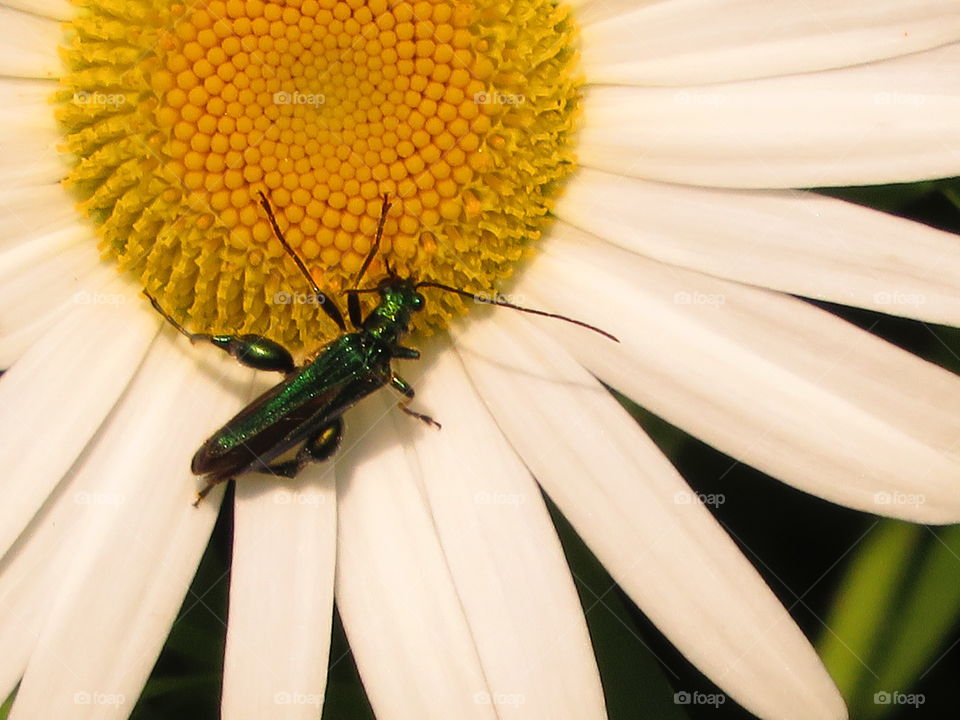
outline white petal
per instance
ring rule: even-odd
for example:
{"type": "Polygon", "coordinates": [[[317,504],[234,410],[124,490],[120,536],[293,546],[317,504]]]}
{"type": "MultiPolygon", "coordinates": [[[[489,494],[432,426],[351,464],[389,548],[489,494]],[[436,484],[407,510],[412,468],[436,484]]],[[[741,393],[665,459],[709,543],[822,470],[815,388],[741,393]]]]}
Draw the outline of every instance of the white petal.
{"type": "MultiPolygon", "coordinates": [[[[21,684],[10,719],[125,717],[130,713],[180,607],[216,517],[221,491],[212,492],[198,510],[190,505],[199,483],[189,470],[190,457],[204,438],[240,401],[228,382],[213,381],[184,342],[171,331],[158,341],[69,488],[76,503],[86,505],[87,518],[66,541],[74,558],[59,580],[56,595],[21,684]]],[[[236,377],[250,376],[227,361],[216,373],[236,377]]]]}
{"type": "MultiPolygon", "coordinates": [[[[0,191],[0,249],[3,253],[1,262],[5,264],[8,250],[16,248],[25,243],[46,236],[77,238],[86,237],[94,248],[97,243],[93,226],[80,220],[75,203],[59,184],[48,184],[38,186],[19,186],[0,191]]],[[[48,238],[48,243],[55,240],[48,238]]]]}
{"type": "Polygon", "coordinates": [[[604,20],[593,23],[589,6],[583,12],[583,68],[589,83],[653,85],[692,85],[814,71],[859,64],[925,50],[960,40],[960,5],[954,0],[851,0],[841,3],[831,0],[806,0],[801,3],[779,0],[673,0],[636,7],[609,16],[604,20]]]}
{"type": "Polygon", "coordinates": [[[74,304],[62,318],[4,377],[0,385],[0,431],[5,439],[0,451],[0,465],[4,470],[0,480],[0,556],[6,551],[80,454],[112,408],[136,371],[157,331],[158,323],[143,307],[136,304],[136,296],[124,289],[126,285],[117,279],[105,292],[119,301],[114,304],[74,304]],[[37,447],[38,438],[42,438],[42,451],[37,447]]]}
{"type": "Polygon", "coordinates": [[[582,609],[560,544],[536,482],[511,448],[465,376],[462,365],[448,343],[437,340],[434,347],[436,358],[417,387],[416,409],[434,416],[443,426],[440,431],[401,417],[401,442],[416,445],[424,492],[465,614],[477,646],[493,704],[500,717],[584,720],[606,718],[602,689],[582,609]]]}
{"type": "Polygon", "coordinates": [[[56,501],[47,506],[21,541],[0,563],[0,633],[4,651],[0,656],[0,695],[6,697],[12,692],[23,673],[50,606],[58,594],[62,577],[72,565],[74,548],[66,539],[75,535],[79,523],[88,520],[88,515],[76,501],[77,494],[73,493],[59,493],[56,501]]]}
{"type": "Polygon", "coordinates": [[[67,20],[74,16],[76,12],[76,7],[72,5],[66,0],[8,0],[1,5],[33,13],[48,18],[56,20],[67,20]]]}
{"type": "MultiPolygon", "coordinates": [[[[42,130],[46,132],[57,132],[54,111],[55,106],[51,103],[52,96],[60,89],[59,83],[53,80],[7,77],[0,77],[0,125],[6,137],[13,131],[28,133],[32,130],[42,130]]],[[[0,10],[1,18],[4,11],[0,10]]]]}
{"type": "Polygon", "coordinates": [[[663,0],[574,0],[568,3],[576,12],[576,16],[579,26],[584,27],[598,23],[613,17],[622,17],[626,16],[639,8],[657,4],[663,0]]]}
{"type": "Polygon", "coordinates": [[[64,138],[54,130],[38,127],[28,131],[14,132],[4,132],[0,137],[0,189],[11,189],[20,186],[32,186],[56,183],[66,175],[68,168],[66,161],[56,150],[64,138]]]}
{"type": "Polygon", "coordinates": [[[295,481],[258,474],[237,482],[229,609],[223,687],[222,717],[226,720],[272,718],[316,718],[323,704],[330,644],[336,547],[336,500],[332,465],[314,465],[304,470],[295,481]]]}
{"type": "Polygon", "coordinates": [[[778,188],[901,182],[960,174],[960,77],[960,43],[945,48],[861,66],[778,78],[678,89],[598,86],[587,89],[584,105],[585,115],[577,150],[583,165],[648,179],[721,187],[778,188]]]}
{"type": "MultiPolygon", "coordinates": [[[[55,81],[5,77],[0,79],[0,187],[3,193],[27,193],[26,187],[57,183],[64,176],[69,168],[66,158],[57,149],[63,142],[63,136],[56,123],[51,98],[59,87],[55,81]]],[[[5,13],[21,14],[14,11],[0,9],[0,22],[5,13]]],[[[0,210],[17,210],[15,204],[0,210]]],[[[0,66],[5,51],[0,50],[0,66]]],[[[56,28],[56,23],[41,21],[56,28]]]]}
{"type": "Polygon", "coordinates": [[[584,319],[612,332],[623,340],[619,345],[588,332],[560,326],[554,330],[585,367],[650,410],[736,458],[801,489],[850,507],[925,523],[960,521],[960,415],[960,378],[918,358],[800,300],[663,265],[610,246],[570,227],[559,223],[543,257],[532,266],[516,288],[559,312],[584,319]]]}
{"type": "Polygon", "coordinates": [[[93,244],[71,243],[65,238],[66,245],[62,251],[33,263],[24,262],[33,251],[29,248],[23,248],[19,258],[11,258],[4,281],[0,288],[0,327],[4,331],[29,323],[37,316],[68,301],[74,304],[92,304],[91,287],[100,290],[111,281],[117,278],[116,270],[100,264],[93,244]]]}
{"type": "Polygon", "coordinates": [[[62,66],[57,53],[58,46],[66,44],[62,27],[57,21],[12,9],[4,6],[0,6],[0,74],[8,76],[31,78],[56,78],[62,71],[62,66]]]}
{"type": "Polygon", "coordinates": [[[500,317],[472,324],[467,332],[457,334],[457,346],[471,376],[504,431],[543,486],[611,574],[679,650],[739,702],[762,718],[844,718],[843,702],[813,650],[769,588],[657,448],[604,389],[560,348],[519,316],[500,317]]]}
{"type": "MultiPolygon", "coordinates": [[[[73,221],[65,227],[47,232],[41,231],[37,237],[19,241],[10,248],[0,252],[0,281],[5,283],[17,278],[41,264],[48,263],[46,271],[54,270],[57,257],[72,250],[82,242],[88,242],[86,252],[87,258],[96,258],[96,253],[92,246],[94,242],[90,230],[73,221]]],[[[61,280],[57,276],[54,281],[61,280]]]]}
{"type": "MultiPolygon", "coordinates": [[[[100,263],[92,246],[84,247],[80,244],[66,249],[62,254],[31,266],[26,266],[14,277],[0,284],[0,367],[8,368],[42,338],[45,333],[75,306],[92,304],[109,305],[117,304],[124,295],[122,286],[114,292],[113,284],[118,282],[116,270],[100,263]]],[[[137,298],[134,302],[145,302],[137,298]]]]}
{"type": "Polygon", "coordinates": [[[658,260],[758,286],[932,322],[960,325],[960,237],[933,228],[816,194],[791,191],[737,191],[655,183],[582,168],[569,184],[554,211],[560,218],[620,246],[658,260]]]}
{"type": "Polygon", "coordinates": [[[59,308],[49,311],[35,318],[30,318],[27,323],[9,331],[5,331],[0,339],[0,369],[5,369],[10,367],[26,353],[57,321],[63,315],[63,310],[59,308]]]}
{"type": "Polygon", "coordinates": [[[415,451],[403,447],[394,428],[395,405],[380,394],[363,402],[349,414],[343,451],[337,457],[339,535],[336,586],[336,600],[363,683],[378,720],[472,718],[496,719],[496,709],[484,700],[490,695],[474,642],[418,482],[415,451]]]}
{"type": "Polygon", "coordinates": [[[0,695],[7,697],[22,675],[51,606],[61,591],[62,579],[77,562],[77,548],[75,542],[84,525],[101,520],[102,506],[124,501],[121,497],[97,483],[97,479],[88,474],[81,476],[72,472],[56,490],[0,564],[0,638],[4,651],[0,656],[0,695]]]}
{"type": "MultiPolygon", "coordinates": [[[[0,644],[5,650],[0,656],[0,695],[7,696],[22,675],[51,605],[60,594],[62,578],[77,562],[78,552],[75,541],[83,527],[102,518],[103,508],[125,502],[125,498],[106,486],[97,474],[72,472],[57,488],[0,564],[0,617],[7,621],[0,623],[0,644]]],[[[30,488],[29,482],[20,482],[17,493],[30,488]]],[[[96,363],[87,363],[82,369],[96,371],[96,363]]],[[[55,413],[46,418],[46,422],[56,422],[59,415],[55,413]]],[[[4,496],[7,502],[17,497],[8,490],[4,496]]],[[[137,360],[129,372],[136,370],[137,360]]],[[[76,384],[82,388],[85,380],[76,384]]]]}

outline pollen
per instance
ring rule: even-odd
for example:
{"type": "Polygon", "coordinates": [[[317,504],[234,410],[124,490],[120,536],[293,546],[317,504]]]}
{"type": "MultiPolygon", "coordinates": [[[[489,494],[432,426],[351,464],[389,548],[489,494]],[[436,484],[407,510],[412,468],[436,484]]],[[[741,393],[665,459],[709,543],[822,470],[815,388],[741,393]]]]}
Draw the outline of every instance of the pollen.
{"type": "MultiPolygon", "coordinates": [[[[275,236],[258,194],[265,193],[285,237],[321,289],[341,307],[371,249],[384,196],[391,202],[380,250],[359,286],[372,287],[387,271],[484,293],[496,290],[535,249],[548,222],[552,200],[575,165],[572,144],[580,97],[574,25],[567,7],[549,1],[487,2],[318,0],[197,2],[86,0],[70,28],[70,45],[62,51],[68,68],[57,97],[57,115],[73,165],[65,181],[97,228],[102,254],[130,273],[176,318],[197,332],[255,332],[309,354],[339,332],[311,300],[308,282],[275,236]]],[[[428,290],[426,310],[417,316],[417,331],[443,328],[464,307],[460,297],[428,290]]]]}

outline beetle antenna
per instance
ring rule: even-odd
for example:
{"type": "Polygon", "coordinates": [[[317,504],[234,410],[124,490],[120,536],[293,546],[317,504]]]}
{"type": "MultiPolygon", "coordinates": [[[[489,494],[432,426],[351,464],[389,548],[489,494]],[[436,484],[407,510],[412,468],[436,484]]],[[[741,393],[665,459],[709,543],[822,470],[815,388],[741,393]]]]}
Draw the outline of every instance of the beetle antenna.
{"type": "MultiPolygon", "coordinates": [[[[375,237],[373,244],[361,267],[353,288],[357,288],[362,280],[365,273],[378,251],[380,246],[388,211],[393,204],[389,202],[388,195],[384,193],[382,206],[375,237]]],[[[388,265],[387,266],[388,272],[392,275],[388,265]]]]}
{"type": "Polygon", "coordinates": [[[292,258],[303,275],[306,279],[324,311],[338,326],[342,331],[347,328],[340,312],[336,306],[319,288],[300,257],[286,240],[278,224],[268,200],[263,191],[258,191],[261,201],[261,205],[266,213],[277,238],[285,250],[292,258]]]}
{"type": "Polygon", "coordinates": [[[490,298],[439,283],[427,281],[417,282],[415,288],[430,287],[454,293],[460,296],[471,299],[482,304],[490,304],[513,309],[531,314],[562,320],[581,327],[591,330],[612,340],[619,343],[619,339],[610,333],[588,323],[565,316],[540,310],[517,305],[494,297],[490,298]]]}

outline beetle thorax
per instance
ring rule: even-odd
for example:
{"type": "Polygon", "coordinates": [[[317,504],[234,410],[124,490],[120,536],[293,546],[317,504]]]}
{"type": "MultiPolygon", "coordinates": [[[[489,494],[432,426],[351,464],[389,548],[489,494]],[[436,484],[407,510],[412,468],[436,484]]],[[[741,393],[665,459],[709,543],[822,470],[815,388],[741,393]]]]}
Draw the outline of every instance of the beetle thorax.
{"type": "Polygon", "coordinates": [[[363,323],[363,329],[378,338],[391,344],[396,343],[409,329],[411,317],[423,307],[423,299],[410,280],[390,278],[381,282],[378,288],[380,300],[377,306],[372,310],[363,323]]]}

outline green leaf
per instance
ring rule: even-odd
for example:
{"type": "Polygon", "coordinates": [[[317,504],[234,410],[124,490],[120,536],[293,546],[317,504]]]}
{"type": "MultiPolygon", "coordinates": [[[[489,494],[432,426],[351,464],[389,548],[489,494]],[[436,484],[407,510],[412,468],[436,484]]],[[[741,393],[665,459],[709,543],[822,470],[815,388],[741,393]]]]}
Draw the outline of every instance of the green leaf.
{"type": "Polygon", "coordinates": [[[945,652],[960,616],[960,525],[936,531],[890,520],[877,523],[854,557],[826,622],[827,630],[818,643],[820,654],[848,702],[853,719],[878,720],[911,703],[914,687],[936,664],[941,654],[945,652]]]}
{"type": "Polygon", "coordinates": [[[956,179],[945,183],[941,190],[944,196],[958,209],[960,209],[960,179],[956,179]]]}
{"type": "Polygon", "coordinates": [[[818,652],[852,711],[863,706],[862,698],[877,678],[873,660],[877,652],[880,635],[878,629],[886,626],[888,616],[892,614],[900,585],[907,573],[912,556],[923,531],[918,526],[892,521],[879,521],[868,532],[846,573],[825,624],[825,629],[817,644],[818,652]]]}
{"type": "Polygon", "coordinates": [[[13,705],[14,700],[16,696],[16,688],[8,697],[0,707],[0,720],[6,720],[8,716],[13,705]]]}
{"type": "MultiPolygon", "coordinates": [[[[902,597],[889,618],[883,650],[876,659],[875,668],[879,676],[865,694],[871,703],[875,693],[900,693],[909,694],[920,679],[933,668],[953,636],[952,632],[960,616],[960,525],[929,533],[924,539],[923,555],[900,589],[902,597]]],[[[894,706],[875,703],[865,708],[864,718],[879,718],[887,715],[894,706]]]]}

